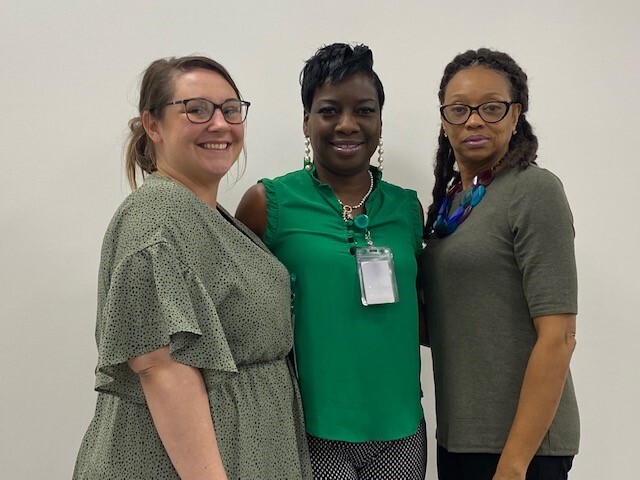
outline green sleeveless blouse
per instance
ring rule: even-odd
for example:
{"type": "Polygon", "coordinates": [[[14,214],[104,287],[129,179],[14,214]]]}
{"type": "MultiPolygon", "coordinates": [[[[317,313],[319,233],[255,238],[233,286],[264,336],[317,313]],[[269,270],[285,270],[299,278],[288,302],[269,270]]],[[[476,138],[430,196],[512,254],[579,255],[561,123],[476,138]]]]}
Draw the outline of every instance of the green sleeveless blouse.
{"type": "MultiPolygon", "coordinates": [[[[382,181],[380,172],[373,168],[375,186],[365,206],[370,222],[369,228],[374,245],[391,247],[394,257],[399,296],[399,303],[362,306],[355,256],[350,251],[347,228],[342,216],[342,209],[331,187],[318,181],[313,171],[300,170],[271,180],[261,179],[266,191],[268,222],[264,242],[294,277],[295,351],[307,431],[311,435],[326,439],[356,442],[394,440],[414,434],[422,417],[416,283],[416,256],[421,248],[422,225],[420,208],[415,191],[403,189],[382,181]]],[[[354,231],[357,246],[366,245],[363,233],[354,231]]]]}

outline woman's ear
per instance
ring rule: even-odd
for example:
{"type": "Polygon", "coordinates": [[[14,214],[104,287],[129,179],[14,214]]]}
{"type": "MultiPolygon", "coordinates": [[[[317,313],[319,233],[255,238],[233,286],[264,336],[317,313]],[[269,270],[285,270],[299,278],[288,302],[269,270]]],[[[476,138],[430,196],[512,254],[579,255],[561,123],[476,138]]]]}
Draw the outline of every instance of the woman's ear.
{"type": "Polygon", "coordinates": [[[307,127],[308,123],[309,115],[306,111],[303,115],[303,133],[306,138],[308,135],[308,129],[307,127]]]}
{"type": "Polygon", "coordinates": [[[141,118],[143,127],[145,131],[151,140],[155,143],[160,143],[162,138],[159,127],[159,122],[151,115],[149,111],[143,111],[141,118]]]}
{"type": "Polygon", "coordinates": [[[513,123],[514,127],[514,134],[521,113],[522,107],[522,105],[518,103],[513,103],[512,106],[513,123]]]}

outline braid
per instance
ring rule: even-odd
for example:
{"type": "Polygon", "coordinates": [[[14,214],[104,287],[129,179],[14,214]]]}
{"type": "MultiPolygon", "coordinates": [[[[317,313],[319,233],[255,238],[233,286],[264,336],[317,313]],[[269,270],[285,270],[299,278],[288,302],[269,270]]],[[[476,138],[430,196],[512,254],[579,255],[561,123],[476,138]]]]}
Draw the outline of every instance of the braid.
{"type": "Polygon", "coordinates": [[[429,236],[430,232],[437,217],[439,207],[445,195],[448,186],[452,179],[458,179],[459,175],[454,170],[455,159],[452,149],[448,140],[444,135],[442,127],[440,133],[438,140],[438,149],[436,155],[436,161],[434,165],[434,169],[435,183],[432,192],[433,202],[428,208],[426,224],[424,232],[425,238],[429,236]]]}
{"type": "MultiPolygon", "coordinates": [[[[537,156],[538,141],[532,127],[525,117],[529,107],[528,79],[526,74],[515,61],[506,53],[485,48],[481,48],[477,50],[469,50],[456,56],[446,67],[441,81],[438,95],[441,105],[444,101],[446,88],[453,76],[460,71],[475,66],[482,66],[496,71],[504,76],[509,83],[511,90],[512,101],[521,104],[522,108],[516,127],[516,132],[510,140],[507,161],[507,165],[524,170],[531,164],[535,164],[537,156]]],[[[454,178],[453,167],[453,153],[442,129],[439,136],[439,144],[434,165],[435,181],[433,192],[433,201],[428,210],[427,222],[425,228],[425,234],[429,235],[437,216],[437,212],[443,199],[447,184],[454,178]]]]}

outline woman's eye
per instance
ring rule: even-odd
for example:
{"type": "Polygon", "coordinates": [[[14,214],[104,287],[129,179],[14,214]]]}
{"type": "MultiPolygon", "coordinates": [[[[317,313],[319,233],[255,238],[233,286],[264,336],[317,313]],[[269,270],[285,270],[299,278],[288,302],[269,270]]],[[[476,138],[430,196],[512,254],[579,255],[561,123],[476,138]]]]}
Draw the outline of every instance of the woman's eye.
{"type": "Polygon", "coordinates": [[[375,109],[374,109],[370,107],[362,107],[357,110],[358,115],[369,116],[375,113],[375,109]]]}
{"type": "Polygon", "coordinates": [[[196,115],[200,115],[204,113],[204,111],[202,108],[198,107],[192,107],[188,109],[187,113],[196,115]]]}
{"type": "Polygon", "coordinates": [[[334,107],[323,107],[318,110],[318,112],[322,115],[334,115],[338,113],[336,108],[334,107]]]}

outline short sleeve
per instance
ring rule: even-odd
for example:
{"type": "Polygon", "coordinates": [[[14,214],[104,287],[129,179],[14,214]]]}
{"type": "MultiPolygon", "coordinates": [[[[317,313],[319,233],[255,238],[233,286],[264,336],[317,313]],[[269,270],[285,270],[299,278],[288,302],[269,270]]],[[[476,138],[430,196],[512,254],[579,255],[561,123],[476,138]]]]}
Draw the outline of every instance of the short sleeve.
{"type": "Polygon", "coordinates": [[[270,248],[274,245],[278,223],[278,203],[275,186],[273,180],[265,178],[259,181],[264,185],[265,190],[267,209],[267,224],[263,240],[265,245],[270,248]]]}
{"type": "Polygon", "coordinates": [[[127,364],[127,360],[168,345],[172,356],[176,361],[202,369],[209,369],[224,372],[238,372],[213,302],[197,275],[189,268],[178,260],[167,244],[157,243],[121,260],[112,273],[100,304],[102,308],[99,314],[97,336],[99,357],[96,372],[96,391],[115,393],[143,403],[144,397],[138,377],[127,364]]]}
{"type": "Polygon", "coordinates": [[[518,183],[509,212],[509,217],[514,240],[514,253],[523,278],[523,288],[532,318],[544,315],[571,313],[577,313],[577,277],[575,259],[573,218],[560,180],[547,170],[530,167],[531,172],[525,171],[520,173],[528,175],[526,181],[518,183]]]}

